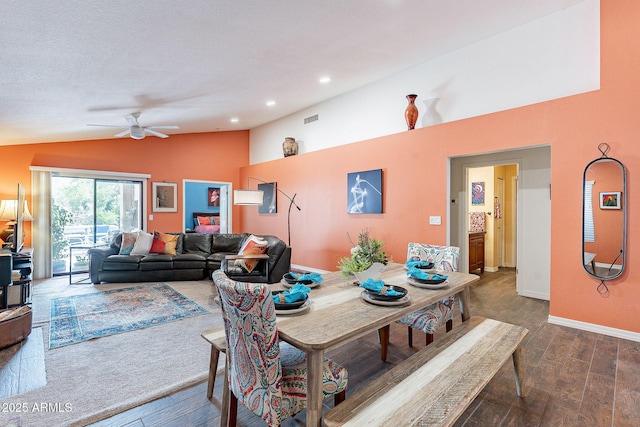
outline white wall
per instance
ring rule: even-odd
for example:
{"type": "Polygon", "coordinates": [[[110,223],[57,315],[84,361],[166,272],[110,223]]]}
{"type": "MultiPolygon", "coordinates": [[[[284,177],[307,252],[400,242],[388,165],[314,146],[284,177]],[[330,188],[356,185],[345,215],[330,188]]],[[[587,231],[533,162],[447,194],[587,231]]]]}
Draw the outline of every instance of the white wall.
{"type": "Polygon", "coordinates": [[[416,66],[380,81],[298,112],[276,121],[251,130],[250,163],[255,164],[283,157],[281,145],[285,137],[292,136],[298,141],[300,154],[405,131],[404,113],[407,103],[405,96],[411,93],[418,94],[417,104],[420,114],[416,128],[422,127],[426,109],[424,101],[431,98],[439,98],[436,107],[443,123],[546,101],[599,89],[600,74],[600,7],[598,0],[587,0],[562,11],[531,22],[428,62],[416,66]],[[304,118],[317,114],[320,120],[304,125],[304,118]]]}

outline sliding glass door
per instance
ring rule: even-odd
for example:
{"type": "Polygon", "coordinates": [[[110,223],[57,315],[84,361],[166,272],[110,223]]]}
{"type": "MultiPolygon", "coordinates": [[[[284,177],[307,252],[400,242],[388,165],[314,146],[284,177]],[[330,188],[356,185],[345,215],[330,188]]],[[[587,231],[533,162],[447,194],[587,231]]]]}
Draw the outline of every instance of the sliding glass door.
{"type": "Polygon", "coordinates": [[[88,270],[86,251],[89,247],[109,244],[114,236],[122,231],[129,232],[142,229],[143,197],[143,181],[96,178],[77,176],[65,176],[58,174],[51,174],[51,203],[52,209],[51,234],[53,275],[68,274],[88,270]]]}

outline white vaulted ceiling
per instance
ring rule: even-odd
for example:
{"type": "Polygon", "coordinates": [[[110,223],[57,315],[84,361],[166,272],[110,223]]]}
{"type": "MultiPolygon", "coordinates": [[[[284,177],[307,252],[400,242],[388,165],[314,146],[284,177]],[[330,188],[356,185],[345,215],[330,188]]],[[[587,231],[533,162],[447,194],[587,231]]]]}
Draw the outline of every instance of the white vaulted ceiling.
{"type": "Polygon", "coordinates": [[[165,131],[169,134],[251,129],[423,62],[581,2],[582,0],[274,0],[193,0],[186,2],[171,0],[0,0],[0,145],[110,138],[128,126],[125,116],[139,111],[141,126],[178,125],[181,129],[165,131]],[[90,123],[124,126],[120,129],[86,126],[90,123]],[[321,85],[319,78],[330,75],[331,83],[321,85]]]}

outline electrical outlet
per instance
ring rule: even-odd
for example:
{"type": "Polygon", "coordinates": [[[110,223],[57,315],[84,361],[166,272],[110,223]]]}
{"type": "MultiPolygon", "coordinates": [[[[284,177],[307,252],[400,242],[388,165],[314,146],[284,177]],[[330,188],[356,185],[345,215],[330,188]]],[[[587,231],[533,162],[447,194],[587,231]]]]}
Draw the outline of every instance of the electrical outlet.
{"type": "Polygon", "coordinates": [[[441,216],[430,216],[429,219],[429,224],[432,225],[441,225],[441,216]]]}

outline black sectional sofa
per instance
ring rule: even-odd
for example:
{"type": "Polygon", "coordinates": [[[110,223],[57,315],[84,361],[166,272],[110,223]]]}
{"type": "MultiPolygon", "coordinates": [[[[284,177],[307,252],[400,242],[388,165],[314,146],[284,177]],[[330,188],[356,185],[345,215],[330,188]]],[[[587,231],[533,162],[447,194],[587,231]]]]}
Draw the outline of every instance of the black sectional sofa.
{"type": "Polygon", "coordinates": [[[122,238],[122,233],[115,237],[109,247],[93,248],[88,251],[89,259],[89,271],[91,282],[97,284],[104,282],[140,282],[155,281],[200,280],[210,276],[213,271],[221,268],[229,273],[235,280],[249,282],[275,283],[280,281],[285,273],[290,272],[291,258],[291,250],[284,241],[274,236],[266,235],[255,235],[267,241],[268,260],[261,260],[252,272],[248,272],[230,262],[227,267],[225,257],[229,255],[237,255],[242,245],[251,235],[247,233],[231,234],[170,233],[165,233],[178,235],[175,255],[161,254],[135,255],[119,255],[122,238]]]}

